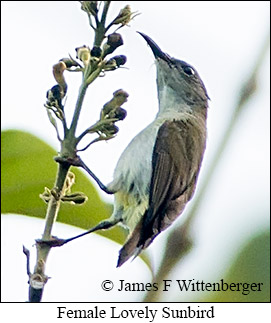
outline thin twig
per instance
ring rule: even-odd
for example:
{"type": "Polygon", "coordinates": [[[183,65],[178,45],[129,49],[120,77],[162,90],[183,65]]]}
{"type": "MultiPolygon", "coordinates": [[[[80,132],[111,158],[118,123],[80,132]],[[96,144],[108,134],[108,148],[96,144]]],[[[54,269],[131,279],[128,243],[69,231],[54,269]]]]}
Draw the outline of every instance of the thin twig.
{"type": "Polygon", "coordinates": [[[77,149],[77,152],[81,152],[86,150],[93,144],[99,141],[102,141],[106,139],[104,138],[100,136],[101,137],[96,138],[93,140],[83,148],[81,149],[77,149]]]}
{"type": "Polygon", "coordinates": [[[101,23],[104,27],[105,24],[107,13],[109,9],[109,7],[111,3],[111,1],[105,1],[104,4],[104,6],[101,19],[101,23]]]}
{"type": "Polygon", "coordinates": [[[89,133],[94,133],[99,131],[101,127],[102,126],[104,125],[113,123],[119,120],[120,119],[114,118],[109,118],[111,119],[106,119],[97,121],[95,124],[89,127],[84,131],[77,137],[77,143],[79,143],[82,139],[83,137],[89,133]]]}
{"type": "Polygon", "coordinates": [[[27,269],[27,275],[29,276],[31,275],[30,268],[30,253],[28,249],[24,246],[23,247],[23,253],[26,255],[27,261],[26,265],[27,269]]]}

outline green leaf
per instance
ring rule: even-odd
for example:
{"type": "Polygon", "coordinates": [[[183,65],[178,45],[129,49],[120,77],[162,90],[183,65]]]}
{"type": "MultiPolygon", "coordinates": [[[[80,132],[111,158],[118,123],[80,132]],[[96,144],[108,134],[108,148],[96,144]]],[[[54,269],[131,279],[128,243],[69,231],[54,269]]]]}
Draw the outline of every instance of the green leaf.
{"type": "Polygon", "coordinates": [[[251,239],[237,255],[235,261],[223,281],[229,283],[255,284],[250,286],[255,290],[253,291],[249,290],[249,285],[242,285],[239,292],[230,290],[217,292],[210,292],[208,296],[203,300],[207,302],[270,302],[270,232],[263,232],[255,236],[251,239]]]}
{"type": "MultiPolygon", "coordinates": [[[[43,141],[28,133],[15,130],[9,130],[1,132],[1,168],[2,172],[1,181],[1,213],[13,213],[42,218],[45,218],[47,204],[38,196],[44,192],[45,187],[53,188],[57,170],[57,163],[52,159],[58,154],[55,150],[43,141]]],[[[112,206],[102,201],[99,195],[89,179],[82,171],[75,167],[71,167],[71,171],[75,174],[75,183],[72,187],[72,192],[83,192],[88,198],[87,202],[81,205],[73,205],[66,203],[62,203],[57,220],[57,221],[79,227],[85,229],[89,229],[96,225],[101,221],[111,216],[113,208],[112,206]]],[[[123,244],[126,239],[126,232],[121,228],[117,226],[109,230],[103,231],[97,231],[97,233],[110,239],[118,243],[123,244]]],[[[140,256],[152,271],[150,260],[147,254],[144,253],[140,256]]]]}
{"type": "MultiPolygon", "coordinates": [[[[41,140],[30,134],[22,131],[9,130],[2,132],[1,138],[1,168],[2,172],[1,181],[1,213],[14,213],[42,218],[45,218],[47,206],[38,195],[44,192],[44,187],[53,188],[55,180],[57,168],[57,164],[52,158],[58,154],[55,150],[41,140]]],[[[74,167],[70,169],[76,176],[72,191],[84,192],[88,197],[88,201],[82,205],[73,205],[66,203],[62,203],[57,221],[79,227],[84,229],[88,229],[96,225],[100,221],[109,217],[112,212],[112,206],[103,202],[87,176],[81,171],[74,167]]],[[[125,241],[125,233],[121,228],[117,227],[110,230],[96,232],[121,244],[125,241]]]]}

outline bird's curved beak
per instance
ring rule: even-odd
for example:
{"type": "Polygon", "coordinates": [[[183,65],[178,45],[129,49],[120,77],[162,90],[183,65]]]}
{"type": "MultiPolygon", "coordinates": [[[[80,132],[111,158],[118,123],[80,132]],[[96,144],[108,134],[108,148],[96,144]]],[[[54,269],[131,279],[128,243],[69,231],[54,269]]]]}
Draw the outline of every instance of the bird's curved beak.
{"type": "Polygon", "coordinates": [[[138,31],[137,31],[146,41],[150,47],[155,57],[156,58],[160,58],[168,62],[170,61],[170,57],[160,49],[160,48],[150,37],[145,34],[138,31]]]}

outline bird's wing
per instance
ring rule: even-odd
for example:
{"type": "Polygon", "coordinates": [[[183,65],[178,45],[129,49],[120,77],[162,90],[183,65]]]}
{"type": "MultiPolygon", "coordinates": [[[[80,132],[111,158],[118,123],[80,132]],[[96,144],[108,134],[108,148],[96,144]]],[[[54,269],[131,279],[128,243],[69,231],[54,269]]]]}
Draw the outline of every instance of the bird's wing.
{"type": "Polygon", "coordinates": [[[192,162],[191,157],[191,150],[193,143],[191,138],[190,127],[189,123],[182,121],[166,121],[159,130],[154,148],[152,160],[152,173],[150,189],[149,207],[143,219],[141,240],[139,244],[144,246],[149,239],[153,240],[153,238],[173,222],[185,205],[188,199],[179,199],[183,195],[187,194],[187,190],[193,183],[194,175],[191,166],[192,162]],[[168,209],[178,198],[180,201],[180,205],[175,209],[176,215],[172,221],[168,217],[168,209]]]}
{"type": "Polygon", "coordinates": [[[182,211],[193,193],[196,179],[200,165],[204,145],[200,144],[198,148],[197,146],[200,141],[194,142],[191,134],[192,124],[186,121],[165,121],[158,132],[153,152],[152,161],[152,172],[150,188],[149,207],[120,252],[118,267],[131,257],[134,253],[147,247],[158,234],[169,226],[178,216],[182,211]],[[193,163],[192,156],[196,156],[198,161],[196,167],[192,168],[193,163]]]}

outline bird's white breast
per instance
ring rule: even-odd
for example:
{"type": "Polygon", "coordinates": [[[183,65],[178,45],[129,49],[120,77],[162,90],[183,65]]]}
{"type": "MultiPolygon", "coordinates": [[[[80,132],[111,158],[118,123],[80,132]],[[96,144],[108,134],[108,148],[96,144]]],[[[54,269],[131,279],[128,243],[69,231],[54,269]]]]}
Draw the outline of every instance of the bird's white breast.
{"type": "Polygon", "coordinates": [[[158,122],[156,120],[138,134],[129,144],[120,157],[114,172],[114,179],[112,185],[114,182],[118,190],[120,189],[128,192],[132,184],[135,190],[141,194],[145,194],[150,182],[152,165],[151,166],[153,149],[157,134],[157,132],[162,122],[158,122]]]}
{"type": "Polygon", "coordinates": [[[129,144],[120,157],[114,172],[114,179],[108,186],[109,189],[116,192],[115,194],[114,211],[112,217],[115,218],[121,219],[123,224],[132,232],[134,228],[148,207],[149,197],[149,191],[152,169],[152,153],[158,130],[163,121],[158,121],[156,120],[139,133],[129,144]]]}

